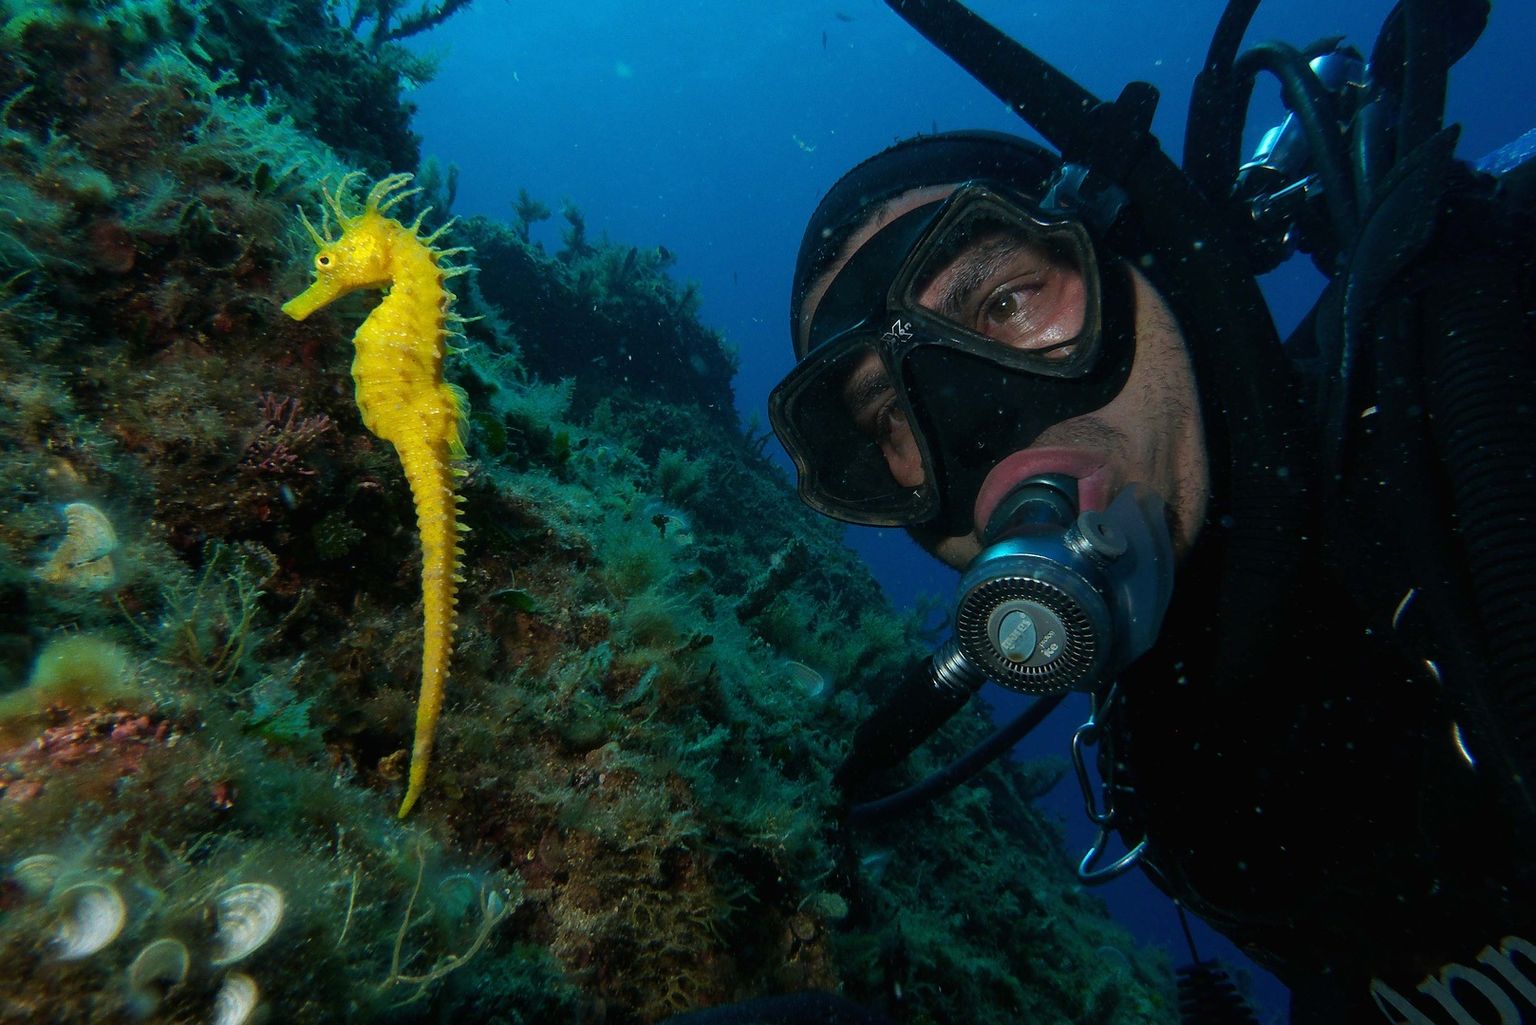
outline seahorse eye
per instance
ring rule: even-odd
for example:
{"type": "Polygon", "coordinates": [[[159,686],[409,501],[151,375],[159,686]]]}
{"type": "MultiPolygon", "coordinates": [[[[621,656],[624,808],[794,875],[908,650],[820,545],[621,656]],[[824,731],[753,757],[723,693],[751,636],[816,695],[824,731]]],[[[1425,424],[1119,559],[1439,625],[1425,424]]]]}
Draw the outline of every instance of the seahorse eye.
{"type": "Polygon", "coordinates": [[[328,268],[331,264],[332,260],[329,254],[321,253],[316,255],[316,267],[323,269],[328,268]]]}

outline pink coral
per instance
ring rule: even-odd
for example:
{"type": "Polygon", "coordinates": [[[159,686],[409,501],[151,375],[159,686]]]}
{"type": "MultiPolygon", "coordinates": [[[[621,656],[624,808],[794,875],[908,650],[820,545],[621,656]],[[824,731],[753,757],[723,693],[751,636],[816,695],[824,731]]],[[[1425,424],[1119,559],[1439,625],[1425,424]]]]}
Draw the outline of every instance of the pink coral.
{"type": "Polygon", "coordinates": [[[59,708],[54,715],[63,717],[45,728],[29,742],[0,753],[0,796],[21,803],[41,794],[49,782],[65,770],[86,765],[95,765],[106,782],[137,772],[144,755],[153,747],[168,743],[172,729],[166,720],[123,709],[92,711],[75,716],[59,708]]]}
{"type": "Polygon", "coordinates": [[[263,392],[260,401],[263,423],[258,433],[247,446],[240,462],[242,468],[258,473],[274,476],[315,476],[317,471],[301,463],[301,456],[319,437],[332,428],[332,421],[324,413],[300,417],[302,401],[294,397],[281,398],[269,392],[263,392]]]}

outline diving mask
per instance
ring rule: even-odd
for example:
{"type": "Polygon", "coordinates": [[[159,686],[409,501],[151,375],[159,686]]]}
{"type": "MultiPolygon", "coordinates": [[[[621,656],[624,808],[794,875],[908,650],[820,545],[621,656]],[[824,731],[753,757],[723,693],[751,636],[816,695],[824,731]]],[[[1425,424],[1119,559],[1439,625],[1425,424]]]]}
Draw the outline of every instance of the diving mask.
{"type": "Polygon", "coordinates": [[[972,181],[941,199],[905,212],[871,235],[833,276],[802,335],[803,361],[769,397],[772,425],[797,466],[802,500],[832,517],[868,525],[925,525],[952,535],[971,533],[974,501],[989,470],[1054,424],[1102,407],[1119,393],[1129,374],[1134,349],[1130,287],[1126,270],[1100,256],[1083,221],[996,183],[972,181]]]}

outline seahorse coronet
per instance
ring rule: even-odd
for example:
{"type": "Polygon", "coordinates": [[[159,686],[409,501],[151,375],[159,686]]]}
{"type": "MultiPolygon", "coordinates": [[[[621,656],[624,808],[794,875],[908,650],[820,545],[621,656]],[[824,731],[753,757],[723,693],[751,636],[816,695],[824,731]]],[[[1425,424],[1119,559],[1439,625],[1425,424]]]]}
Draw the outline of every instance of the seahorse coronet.
{"type": "Polygon", "coordinates": [[[463,390],[445,381],[441,370],[450,332],[445,330],[456,296],[442,286],[446,279],[473,268],[466,265],[444,266],[442,259],[468,251],[466,247],[438,250],[433,245],[454,222],[450,220],[427,236],[419,234],[426,209],[408,226],[386,213],[422,189],[409,187],[413,175],[391,174],[374,183],[356,214],[347,210],[353,182],[364,176],[354,171],[342,177],[334,190],[322,183],[322,224],[318,230],[300,210],[301,221],[317,248],[316,276],[309,288],[283,305],[283,311],[299,321],[355,288],[383,288],[386,294],[354,333],[355,356],[352,367],[359,409],[366,427],[395,447],[413,494],[422,549],[423,647],[421,685],[407,789],[398,814],[405,817],[423,793],[451,658],[463,552],[456,542],[467,529],[457,521],[464,499],[453,486],[464,471],[453,463],[464,458],[464,429],[469,403],[463,390]],[[333,237],[329,221],[334,215],[338,231],[333,237]]]}

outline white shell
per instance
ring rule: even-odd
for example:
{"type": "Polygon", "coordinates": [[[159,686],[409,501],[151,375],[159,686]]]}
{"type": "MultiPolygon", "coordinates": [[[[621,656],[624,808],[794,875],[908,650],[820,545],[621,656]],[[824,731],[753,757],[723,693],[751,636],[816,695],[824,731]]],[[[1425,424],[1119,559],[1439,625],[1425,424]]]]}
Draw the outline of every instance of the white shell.
{"type": "Polygon", "coordinates": [[[126,906],[115,888],[104,882],[81,882],[68,887],[57,898],[64,912],[53,939],[61,959],[68,960],[81,959],[102,950],[118,936],[126,919],[126,906]]]}
{"type": "Polygon", "coordinates": [[[190,955],[182,941],[167,937],[153,941],[142,949],[128,969],[128,983],[133,992],[151,1006],[167,991],[186,980],[190,965],[190,955]]]}
{"type": "Polygon", "coordinates": [[[41,579],[86,590],[95,591],[111,587],[115,581],[115,569],[111,556],[118,546],[118,540],[111,522],[97,507],[82,501],[66,505],[63,510],[67,523],[67,535],[44,565],[35,572],[41,579]]]}
{"type": "Polygon", "coordinates": [[[284,910],[284,895],[276,887],[263,883],[244,883],[226,889],[214,900],[217,918],[212,965],[218,966],[228,965],[245,958],[263,945],[273,934],[281,923],[284,910]]]}
{"type": "Polygon", "coordinates": [[[256,983],[250,976],[240,972],[231,972],[225,979],[214,1000],[210,1025],[244,1025],[251,1020],[258,1003],[259,991],[256,983]]]}
{"type": "Polygon", "coordinates": [[[42,897],[50,893],[58,879],[61,871],[61,861],[57,856],[50,854],[37,854],[22,859],[14,864],[11,871],[12,877],[29,896],[42,897]]]}
{"type": "Polygon", "coordinates": [[[813,700],[820,700],[829,696],[832,690],[824,674],[812,667],[794,660],[786,660],[791,682],[807,697],[813,700]]]}

